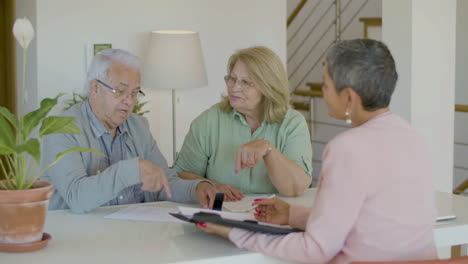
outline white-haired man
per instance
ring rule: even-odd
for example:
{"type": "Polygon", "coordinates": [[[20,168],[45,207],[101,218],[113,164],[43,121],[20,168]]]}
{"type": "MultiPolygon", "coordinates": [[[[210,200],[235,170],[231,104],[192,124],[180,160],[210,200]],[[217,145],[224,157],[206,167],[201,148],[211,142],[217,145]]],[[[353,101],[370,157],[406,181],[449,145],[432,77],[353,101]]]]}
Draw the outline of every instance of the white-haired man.
{"type": "Polygon", "coordinates": [[[118,49],[107,49],[97,54],[92,61],[88,73],[86,86],[88,99],[70,108],[64,115],[74,117],[79,128],[83,131],[83,135],[65,134],[53,134],[45,137],[43,148],[42,164],[49,164],[57,154],[73,146],[77,146],[97,149],[104,153],[104,157],[88,152],[81,153],[77,152],[69,154],[46,172],[42,178],[54,183],[54,193],[49,205],[50,209],[70,209],[76,213],[86,212],[103,205],[114,205],[169,200],[186,203],[199,200],[202,207],[209,207],[214,198],[215,189],[209,182],[201,180],[184,180],[179,178],[174,170],[169,168],[150,132],[148,122],[145,118],[132,113],[133,108],[139,97],[144,95],[140,89],[140,59],[126,51],[118,49]]]}

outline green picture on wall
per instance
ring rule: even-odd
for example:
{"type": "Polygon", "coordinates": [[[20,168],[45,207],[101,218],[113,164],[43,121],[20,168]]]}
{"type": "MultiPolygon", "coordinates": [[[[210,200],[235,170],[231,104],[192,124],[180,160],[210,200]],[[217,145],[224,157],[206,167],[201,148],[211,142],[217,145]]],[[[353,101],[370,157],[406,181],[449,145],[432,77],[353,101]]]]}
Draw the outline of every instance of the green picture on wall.
{"type": "Polygon", "coordinates": [[[106,49],[112,48],[112,44],[94,44],[94,51],[93,55],[95,55],[99,52],[106,49]]]}

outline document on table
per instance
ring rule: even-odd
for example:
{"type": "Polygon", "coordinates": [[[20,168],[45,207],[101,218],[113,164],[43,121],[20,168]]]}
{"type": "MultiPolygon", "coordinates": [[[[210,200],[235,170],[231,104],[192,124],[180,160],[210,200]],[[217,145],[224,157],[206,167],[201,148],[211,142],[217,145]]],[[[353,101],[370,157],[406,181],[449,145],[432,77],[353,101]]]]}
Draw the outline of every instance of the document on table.
{"type": "Polygon", "coordinates": [[[117,219],[132,220],[141,221],[164,222],[187,223],[173,217],[168,213],[177,213],[179,210],[175,208],[156,207],[150,206],[132,205],[111,214],[105,216],[104,218],[117,219]]]}
{"type": "Polygon", "coordinates": [[[225,209],[232,212],[248,212],[254,209],[257,206],[252,206],[252,202],[253,203],[255,199],[267,199],[275,197],[275,195],[267,196],[269,195],[259,195],[255,196],[245,196],[242,200],[233,202],[226,202],[226,200],[223,204],[224,209],[225,209]]]}

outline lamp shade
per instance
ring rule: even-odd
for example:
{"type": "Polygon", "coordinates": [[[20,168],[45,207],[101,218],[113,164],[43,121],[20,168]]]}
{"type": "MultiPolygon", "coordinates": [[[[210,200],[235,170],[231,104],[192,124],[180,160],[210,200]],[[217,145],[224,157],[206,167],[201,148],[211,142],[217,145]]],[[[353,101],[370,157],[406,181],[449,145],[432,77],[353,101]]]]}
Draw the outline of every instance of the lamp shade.
{"type": "Polygon", "coordinates": [[[202,87],[207,85],[207,78],[199,36],[198,32],[194,31],[176,30],[157,30],[151,32],[150,42],[145,58],[144,56],[143,82],[144,88],[171,89],[186,89],[202,87]]]}

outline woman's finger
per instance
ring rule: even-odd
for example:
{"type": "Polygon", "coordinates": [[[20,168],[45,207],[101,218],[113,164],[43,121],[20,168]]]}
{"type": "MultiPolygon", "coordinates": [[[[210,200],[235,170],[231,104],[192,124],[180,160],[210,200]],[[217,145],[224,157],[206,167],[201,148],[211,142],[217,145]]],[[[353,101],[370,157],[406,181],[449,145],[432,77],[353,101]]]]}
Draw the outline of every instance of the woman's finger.
{"type": "Polygon", "coordinates": [[[242,151],[242,155],[241,153],[242,159],[241,158],[242,162],[242,167],[245,168],[247,167],[248,163],[248,152],[246,151],[242,151]]]}
{"type": "Polygon", "coordinates": [[[276,197],[274,198],[266,199],[268,198],[262,199],[258,199],[254,200],[253,205],[268,205],[272,206],[277,204],[278,202],[276,197]]]}
{"type": "Polygon", "coordinates": [[[236,161],[235,172],[237,175],[242,168],[242,152],[241,148],[238,148],[236,156],[236,161]]]}
{"type": "Polygon", "coordinates": [[[228,188],[233,200],[233,201],[237,201],[241,199],[242,197],[238,194],[240,194],[240,191],[234,187],[230,185],[228,185],[228,188]]]}
{"type": "Polygon", "coordinates": [[[229,188],[225,188],[224,187],[223,192],[228,200],[230,201],[234,201],[235,200],[235,196],[234,196],[229,188]]]}
{"type": "Polygon", "coordinates": [[[260,156],[257,150],[256,152],[255,150],[254,155],[254,164],[257,164],[260,160],[260,156]]]}
{"type": "Polygon", "coordinates": [[[236,197],[240,200],[244,197],[244,194],[239,190],[235,188],[234,187],[233,191],[236,197]]]}
{"type": "Polygon", "coordinates": [[[247,163],[250,167],[251,166],[255,164],[254,159],[254,152],[249,152],[251,151],[247,152],[247,163]]]}

